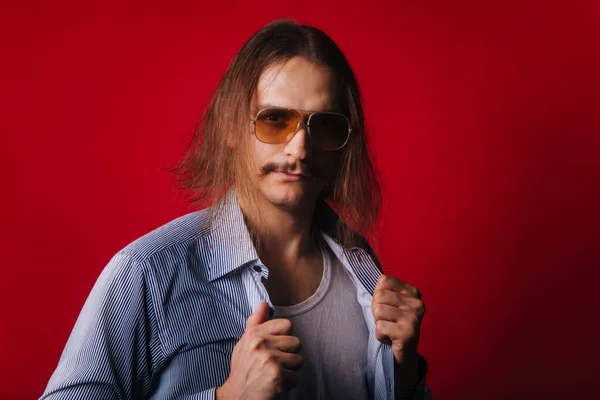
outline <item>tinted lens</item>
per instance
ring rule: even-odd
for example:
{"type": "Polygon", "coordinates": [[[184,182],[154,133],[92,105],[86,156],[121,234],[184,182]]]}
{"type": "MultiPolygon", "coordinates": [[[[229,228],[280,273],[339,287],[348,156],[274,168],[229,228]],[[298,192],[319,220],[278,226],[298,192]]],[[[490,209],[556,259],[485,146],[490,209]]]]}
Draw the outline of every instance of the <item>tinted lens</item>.
{"type": "Polygon", "coordinates": [[[317,147],[328,150],[335,150],[344,146],[348,138],[350,128],[348,119],[343,114],[323,112],[324,113],[316,113],[311,116],[309,124],[311,137],[317,147]]]}
{"type": "Polygon", "coordinates": [[[283,143],[289,140],[296,130],[299,123],[300,117],[299,113],[293,110],[279,109],[274,108],[272,109],[264,109],[259,112],[256,118],[255,131],[257,138],[261,141],[268,143],[283,143]]]}

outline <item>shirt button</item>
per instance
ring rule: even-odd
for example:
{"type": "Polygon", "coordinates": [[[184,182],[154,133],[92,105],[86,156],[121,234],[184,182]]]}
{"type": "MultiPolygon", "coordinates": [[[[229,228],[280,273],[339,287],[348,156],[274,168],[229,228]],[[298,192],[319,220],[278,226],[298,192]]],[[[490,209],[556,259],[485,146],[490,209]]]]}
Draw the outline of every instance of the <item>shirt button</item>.
{"type": "Polygon", "coordinates": [[[258,265],[256,265],[252,268],[257,272],[261,272],[262,270],[260,266],[258,265]]]}

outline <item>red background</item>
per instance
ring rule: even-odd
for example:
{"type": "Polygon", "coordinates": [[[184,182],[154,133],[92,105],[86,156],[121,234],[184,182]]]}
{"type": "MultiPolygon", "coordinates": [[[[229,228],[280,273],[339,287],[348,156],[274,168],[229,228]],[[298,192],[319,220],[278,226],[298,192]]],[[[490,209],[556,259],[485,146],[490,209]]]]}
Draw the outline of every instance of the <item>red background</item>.
{"type": "Polygon", "coordinates": [[[81,2],[4,2],[0,14],[1,225],[2,276],[0,280],[0,399],[29,399],[40,395],[56,363],[80,309],[101,269],[115,252],[144,233],[191,210],[174,189],[173,178],[163,169],[174,165],[186,147],[195,124],[230,59],[252,33],[274,18],[288,16],[322,28],[336,40],[353,65],[363,92],[367,122],[386,193],[380,252],[385,269],[422,289],[428,309],[423,325],[421,350],[430,362],[429,383],[437,399],[479,399],[588,398],[598,390],[598,287],[600,207],[600,7],[598,2],[466,1],[400,1],[320,2],[316,1],[226,2],[208,5],[181,1],[92,5],[81,2]]]}

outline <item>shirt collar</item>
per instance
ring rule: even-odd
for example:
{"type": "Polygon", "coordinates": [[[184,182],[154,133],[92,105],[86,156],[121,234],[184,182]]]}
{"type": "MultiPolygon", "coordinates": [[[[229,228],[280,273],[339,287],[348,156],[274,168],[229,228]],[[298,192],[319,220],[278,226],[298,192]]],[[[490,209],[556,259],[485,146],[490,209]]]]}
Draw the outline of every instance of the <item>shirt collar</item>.
{"type": "Polygon", "coordinates": [[[244,221],[244,217],[238,203],[235,189],[231,188],[227,193],[224,199],[218,205],[211,207],[211,212],[213,212],[210,233],[205,239],[210,250],[210,262],[208,268],[208,280],[212,281],[221,277],[243,266],[256,262],[259,258],[244,221]]]}
{"type": "MultiPolygon", "coordinates": [[[[245,223],[243,214],[239,205],[235,190],[235,188],[231,188],[221,202],[211,208],[213,215],[210,232],[204,239],[210,250],[210,262],[208,266],[208,280],[213,281],[242,267],[255,264],[260,260],[245,223]]],[[[350,264],[363,264],[363,258],[359,255],[371,256],[376,268],[381,272],[381,267],[366,240],[364,245],[366,251],[358,246],[347,249],[338,242],[334,227],[339,216],[323,201],[318,210],[318,215],[320,230],[338,258],[345,260],[350,264]],[[347,257],[353,253],[359,253],[355,263],[355,257],[347,257]]],[[[368,285],[371,292],[373,288],[368,285]]]]}

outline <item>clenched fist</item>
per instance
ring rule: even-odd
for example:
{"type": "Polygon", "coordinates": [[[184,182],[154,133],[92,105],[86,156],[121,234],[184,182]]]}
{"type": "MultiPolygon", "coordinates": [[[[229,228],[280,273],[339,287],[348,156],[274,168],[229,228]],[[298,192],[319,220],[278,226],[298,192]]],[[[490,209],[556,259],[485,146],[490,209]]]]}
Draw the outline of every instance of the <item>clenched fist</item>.
{"type": "Polygon", "coordinates": [[[421,321],[425,312],[425,307],[418,289],[390,275],[381,275],[376,285],[372,302],[372,311],[376,326],[376,336],[379,341],[383,342],[387,340],[391,343],[396,364],[395,366],[396,376],[402,379],[396,384],[402,388],[409,388],[416,384],[418,373],[417,350],[419,339],[421,321]]]}
{"type": "Polygon", "coordinates": [[[302,365],[302,357],[298,354],[301,344],[298,338],[291,335],[292,325],[288,319],[278,319],[268,320],[268,315],[269,308],[267,302],[261,302],[256,311],[248,318],[245,331],[243,335],[234,348],[232,353],[230,375],[224,384],[215,391],[217,400],[250,399],[265,400],[274,398],[276,394],[293,388],[297,383],[295,371],[302,365]]]}

